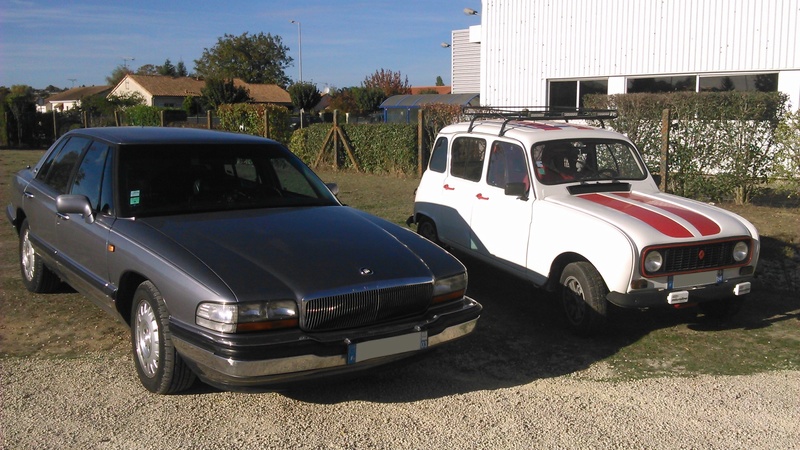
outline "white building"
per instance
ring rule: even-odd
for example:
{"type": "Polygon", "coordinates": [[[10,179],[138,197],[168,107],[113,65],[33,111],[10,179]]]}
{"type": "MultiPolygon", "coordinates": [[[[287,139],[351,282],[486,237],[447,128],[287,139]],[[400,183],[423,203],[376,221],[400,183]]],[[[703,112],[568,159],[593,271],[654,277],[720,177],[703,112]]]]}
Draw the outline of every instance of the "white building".
{"type": "Polygon", "coordinates": [[[639,92],[735,90],[777,90],[788,94],[794,111],[800,106],[800,0],[482,0],[481,24],[466,30],[453,31],[452,79],[453,93],[474,92],[475,79],[479,80],[481,104],[495,106],[578,106],[583,95],[591,93],[613,94],[639,92]],[[474,46],[480,47],[479,71],[475,70],[474,46]]]}

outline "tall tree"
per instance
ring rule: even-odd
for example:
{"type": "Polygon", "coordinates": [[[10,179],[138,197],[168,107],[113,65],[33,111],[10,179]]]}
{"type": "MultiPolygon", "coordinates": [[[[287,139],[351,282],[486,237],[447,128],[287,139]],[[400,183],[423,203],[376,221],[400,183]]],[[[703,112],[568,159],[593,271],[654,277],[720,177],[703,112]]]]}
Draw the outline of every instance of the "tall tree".
{"type": "Polygon", "coordinates": [[[110,76],[106,77],[107,84],[111,86],[116,86],[125,76],[129,74],[134,74],[128,67],[122,65],[118,65],[112,72],[110,76]]]}
{"type": "Polygon", "coordinates": [[[24,124],[26,126],[32,121],[31,117],[35,111],[35,102],[33,90],[30,86],[24,85],[13,85],[9,93],[5,97],[5,101],[13,115],[16,123],[17,133],[17,141],[19,146],[22,146],[24,124]]]}
{"type": "Polygon", "coordinates": [[[244,88],[235,86],[233,80],[227,80],[215,78],[206,79],[205,87],[201,89],[201,94],[205,103],[212,109],[216,109],[219,105],[224,104],[243,103],[250,100],[249,92],[244,88]]]}
{"type": "Polygon", "coordinates": [[[293,105],[298,109],[302,109],[308,112],[321,100],[321,94],[315,84],[307,82],[293,83],[288,89],[293,105]]]}
{"type": "Polygon", "coordinates": [[[280,36],[260,33],[253,35],[246,32],[239,36],[225,34],[212,49],[205,48],[200,59],[195,60],[195,71],[197,75],[206,78],[228,79],[239,78],[249,83],[256,83],[275,84],[285,87],[290,83],[289,77],[285,74],[285,70],[293,60],[287,55],[288,47],[284,46],[280,36]]]}
{"type": "Polygon", "coordinates": [[[146,64],[141,66],[136,70],[135,74],[138,75],[158,75],[158,67],[152,64],[146,64]]]}
{"type": "Polygon", "coordinates": [[[382,90],[387,98],[393,95],[409,94],[410,90],[410,86],[407,77],[403,77],[400,72],[393,72],[389,70],[381,69],[364,79],[362,86],[366,88],[378,88],[382,90]]]}
{"type": "Polygon", "coordinates": [[[176,68],[171,62],[169,58],[167,58],[162,66],[158,66],[157,70],[159,75],[165,76],[176,77],[176,68]]]}
{"type": "Polygon", "coordinates": [[[436,79],[435,85],[438,86],[444,86],[444,84],[443,80],[441,76],[437,76],[436,79]]]}
{"type": "Polygon", "coordinates": [[[177,78],[178,77],[184,77],[188,76],[188,72],[186,67],[183,61],[182,60],[177,63],[177,64],[175,69],[177,78]]]}

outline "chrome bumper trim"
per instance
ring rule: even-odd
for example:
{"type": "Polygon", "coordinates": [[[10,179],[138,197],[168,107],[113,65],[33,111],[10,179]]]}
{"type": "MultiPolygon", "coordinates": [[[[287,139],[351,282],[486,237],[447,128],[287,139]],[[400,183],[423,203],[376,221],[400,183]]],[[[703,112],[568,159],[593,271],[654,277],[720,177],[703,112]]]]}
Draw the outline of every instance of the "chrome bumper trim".
{"type": "MultiPolygon", "coordinates": [[[[221,357],[183,340],[173,337],[173,342],[177,350],[188,362],[199,370],[199,375],[212,381],[235,385],[238,381],[249,385],[252,378],[262,378],[309,371],[315,371],[346,366],[346,352],[340,355],[330,356],[302,355],[284,358],[250,361],[244,361],[221,357]]],[[[428,348],[462,337],[472,332],[477,324],[478,317],[470,321],[447,328],[436,335],[428,337],[428,348]]],[[[399,355],[391,355],[386,359],[397,359],[399,355]]],[[[408,352],[405,356],[410,356],[419,352],[408,352]]],[[[360,365],[355,363],[354,368],[360,365]]]]}

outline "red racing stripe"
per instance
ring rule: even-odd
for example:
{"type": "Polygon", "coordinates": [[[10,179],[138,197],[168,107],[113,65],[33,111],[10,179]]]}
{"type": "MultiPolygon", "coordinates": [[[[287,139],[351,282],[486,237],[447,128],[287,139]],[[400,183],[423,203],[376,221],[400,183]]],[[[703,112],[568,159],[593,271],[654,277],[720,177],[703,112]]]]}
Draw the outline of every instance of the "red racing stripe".
{"type": "Polygon", "coordinates": [[[704,236],[708,236],[718,234],[721,230],[718,224],[707,217],[688,209],[662,201],[645,196],[631,193],[617,193],[618,196],[641,202],[646,204],[666,211],[676,215],[689,222],[704,236]]]}
{"type": "Polygon", "coordinates": [[[693,237],[692,233],[686,228],[674,220],[666,216],[632,204],[614,198],[599,194],[584,194],[579,197],[616,210],[635,218],[649,225],[663,234],[676,238],[682,238],[693,237]]]}

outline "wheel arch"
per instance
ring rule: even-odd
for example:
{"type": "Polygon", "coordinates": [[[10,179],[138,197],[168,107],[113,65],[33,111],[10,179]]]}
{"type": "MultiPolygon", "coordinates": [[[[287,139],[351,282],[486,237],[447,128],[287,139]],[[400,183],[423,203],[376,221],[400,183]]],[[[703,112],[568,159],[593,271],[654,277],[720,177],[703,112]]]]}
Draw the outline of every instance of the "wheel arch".
{"type": "Polygon", "coordinates": [[[117,311],[124,320],[127,325],[131,326],[131,309],[134,295],[139,285],[148,280],[148,278],[136,272],[130,271],[123,274],[120,278],[119,286],[116,295],[115,304],[117,311]]]}

